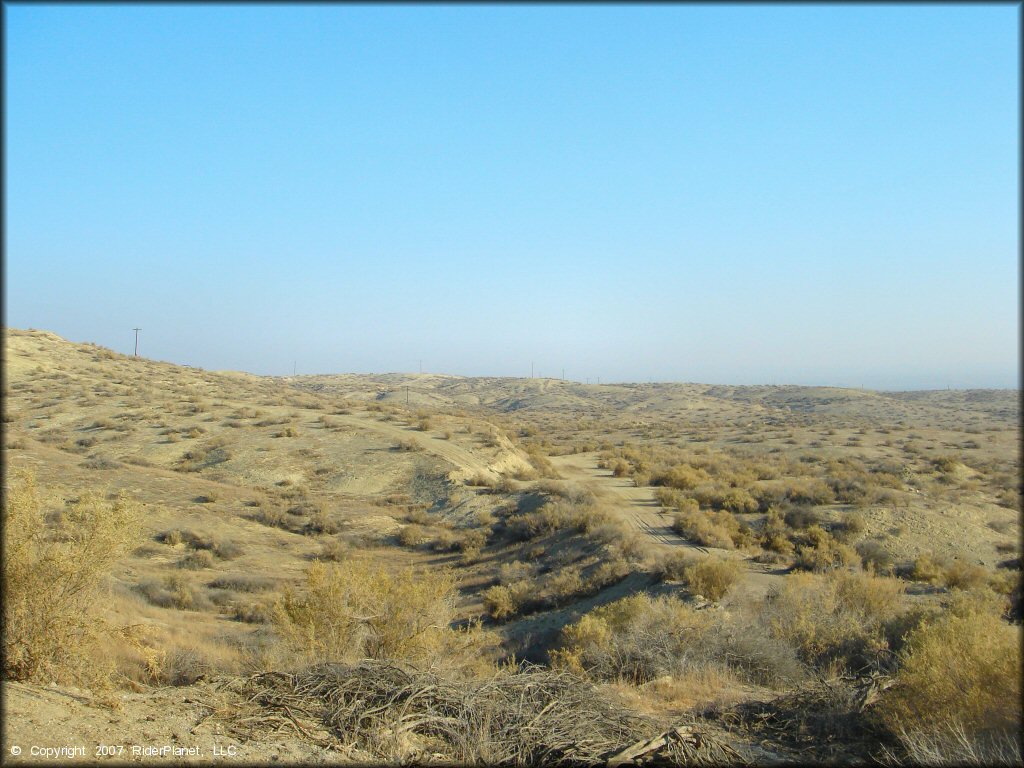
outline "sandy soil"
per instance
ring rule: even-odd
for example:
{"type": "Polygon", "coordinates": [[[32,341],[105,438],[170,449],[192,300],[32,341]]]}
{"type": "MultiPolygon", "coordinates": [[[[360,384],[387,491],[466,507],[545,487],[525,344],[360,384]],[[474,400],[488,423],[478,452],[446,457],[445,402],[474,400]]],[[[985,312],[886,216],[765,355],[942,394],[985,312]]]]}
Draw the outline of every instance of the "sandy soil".
{"type": "Polygon", "coordinates": [[[87,693],[71,688],[45,687],[16,683],[4,684],[4,724],[2,745],[5,764],[99,764],[134,763],[175,765],[190,764],[318,763],[338,761],[339,756],[288,733],[252,741],[230,734],[220,715],[238,706],[237,699],[206,682],[186,687],[120,694],[113,708],[95,703],[87,693]]]}

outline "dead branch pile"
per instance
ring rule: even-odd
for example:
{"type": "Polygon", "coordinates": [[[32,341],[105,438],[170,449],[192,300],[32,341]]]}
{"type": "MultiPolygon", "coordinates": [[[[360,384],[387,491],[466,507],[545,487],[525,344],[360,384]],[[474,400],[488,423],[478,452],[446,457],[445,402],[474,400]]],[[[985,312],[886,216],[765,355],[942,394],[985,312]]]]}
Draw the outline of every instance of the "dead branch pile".
{"type": "Polygon", "coordinates": [[[323,664],[297,674],[264,673],[229,684],[245,696],[250,704],[249,712],[239,712],[233,730],[274,727],[288,728],[322,746],[359,758],[509,765],[558,764],[599,764],[619,756],[619,765],[639,759],[676,764],[704,762],[700,757],[726,754],[717,745],[689,731],[679,734],[666,732],[652,739],[640,739],[656,730],[652,722],[608,702],[596,688],[571,673],[534,667],[481,680],[449,680],[429,671],[421,671],[387,662],[367,660],[355,665],[323,664]],[[633,755],[624,745],[648,745],[633,755]]]}
{"type": "Polygon", "coordinates": [[[718,715],[718,719],[727,726],[755,734],[764,747],[795,751],[810,760],[833,759],[845,753],[862,752],[878,744],[879,736],[870,718],[865,716],[865,709],[876,701],[879,693],[892,685],[892,679],[877,674],[864,678],[844,677],[818,680],[795,691],[770,701],[745,704],[718,715]]]}

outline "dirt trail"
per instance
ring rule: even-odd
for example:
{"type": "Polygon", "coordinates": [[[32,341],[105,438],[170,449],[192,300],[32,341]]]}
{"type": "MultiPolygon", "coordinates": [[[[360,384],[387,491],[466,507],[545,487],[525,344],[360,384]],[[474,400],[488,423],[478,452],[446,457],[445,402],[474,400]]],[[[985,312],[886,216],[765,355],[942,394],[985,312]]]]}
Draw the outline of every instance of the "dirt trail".
{"type": "MultiPolygon", "coordinates": [[[[629,478],[615,477],[610,470],[599,468],[597,453],[580,453],[551,457],[551,461],[565,479],[577,482],[594,491],[599,497],[617,500],[616,508],[635,529],[648,537],[652,544],[662,550],[681,547],[704,556],[711,555],[708,549],[682,538],[671,529],[671,517],[657,502],[650,487],[636,487],[629,478]]],[[[781,586],[783,574],[780,569],[756,562],[739,552],[726,550],[716,550],[715,555],[735,559],[744,566],[743,592],[750,596],[763,597],[772,587],[781,586]]]]}
{"type": "Polygon", "coordinates": [[[612,497],[618,499],[617,508],[633,527],[660,545],[676,547],[682,546],[698,549],[706,553],[706,549],[693,544],[680,537],[671,530],[671,518],[655,499],[651,487],[635,487],[629,478],[615,477],[610,470],[597,467],[597,456],[593,452],[552,457],[551,462],[566,479],[578,482],[594,491],[600,497],[612,497]]]}

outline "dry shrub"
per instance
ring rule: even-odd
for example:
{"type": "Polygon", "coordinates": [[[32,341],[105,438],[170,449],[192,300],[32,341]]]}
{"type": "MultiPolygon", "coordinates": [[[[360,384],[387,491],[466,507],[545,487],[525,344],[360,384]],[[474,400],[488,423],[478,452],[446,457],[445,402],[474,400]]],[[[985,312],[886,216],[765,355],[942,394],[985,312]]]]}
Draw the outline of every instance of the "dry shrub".
{"type": "Polygon", "coordinates": [[[546,577],[541,584],[541,599],[549,604],[557,606],[569,601],[569,599],[581,592],[584,588],[583,580],[579,569],[574,566],[557,570],[546,577]]]}
{"type": "Polygon", "coordinates": [[[607,556],[592,572],[587,583],[594,589],[601,589],[609,585],[620,581],[632,572],[628,561],[623,553],[615,547],[610,547],[607,552],[607,556]]]}
{"type": "Polygon", "coordinates": [[[406,522],[422,525],[429,525],[434,521],[431,515],[423,507],[417,506],[409,508],[405,516],[406,522]]]}
{"type": "MultiPolygon", "coordinates": [[[[497,483],[497,479],[491,474],[484,472],[478,472],[465,480],[466,485],[473,487],[481,487],[493,489],[497,483]]],[[[415,448],[411,448],[407,450],[415,450],[415,448]]]]}
{"type": "Polygon", "coordinates": [[[442,528],[431,543],[431,548],[437,552],[450,552],[459,551],[461,547],[461,542],[459,537],[455,532],[442,528]]]}
{"type": "Polygon", "coordinates": [[[314,562],[308,570],[303,591],[287,589],[274,608],[274,623],[286,642],[309,661],[339,661],[363,658],[412,660],[430,658],[443,648],[451,633],[449,625],[453,618],[456,589],[454,578],[446,571],[415,572],[410,569],[398,570],[353,557],[343,566],[314,562]]]}
{"type": "Polygon", "coordinates": [[[242,555],[244,551],[244,547],[236,541],[228,539],[229,540],[218,540],[214,545],[213,552],[220,560],[232,560],[242,555]]]}
{"type": "Polygon", "coordinates": [[[806,531],[804,535],[807,544],[797,547],[797,555],[793,566],[799,569],[817,572],[823,572],[837,568],[860,566],[861,559],[857,552],[852,547],[837,541],[825,530],[818,526],[811,526],[806,531]]]}
{"type": "Polygon", "coordinates": [[[784,518],[785,525],[793,529],[805,529],[815,526],[820,526],[822,521],[820,513],[812,508],[804,507],[796,507],[786,511],[784,518]]]}
{"type": "Polygon", "coordinates": [[[687,675],[710,670],[728,670],[746,680],[767,685],[798,680],[804,675],[792,649],[768,636],[752,622],[730,620],[718,611],[696,610],[674,597],[664,596],[653,598],[645,594],[637,594],[597,608],[563,629],[558,649],[550,653],[553,667],[565,668],[603,680],[619,680],[640,684],[668,675],[687,675]]]}
{"type": "Polygon", "coordinates": [[[416,547],[421,545],[430,540],[430,538],[425,527],[418,524],[408,524],[402,528],[399,534],[398,539],[401,545],[407,547],[416,547]]]}
{"type": "Polygon", "coordinates": [[[324,534],[333,535],[338,533],[340,529],[338,522],[321,509],[312,514],[306,524],[303,532],[307,534],[324,534]]]}
{"type": "Polygon", "coordinates": [[[797,573],[787,577],[782,587],[768,594],[762,617],[773,635],[793,644],[806,662],[824,666],[833,661],[855,668],[874,661],[888,649],[887,624],[900,614],[904,587],[898,580],[862,573],[832,571],[823,576],[807,573],[797,573]]]}
{"type": "Polygon", "coordinates": [[[273,620],[273,604],[265,600],[256,600],[258,601],[244,602],[237,603],[232,607],[231,616],[234,620],[245,623],[254,624],[271,624],[273,620]]]}
{"type": "Polygon", "coordinates": [[[333,537],[322,543],[319,558],[325,561],[339,562],[345,560],[351,555],[352,549],[351,545],[346,541],[339,537],[333,537]]]}
{"type": "Polygon", "coordinates": [[[890,762],[895,765],[908,764],[915,766],[1018,766],[1022,764],[1022,746],[1019,734],[1011,733],[969,733],[960,723],[950,723],[936,730],[900,730],[898,734],[899,743],[906,757],[906,761],[886,750],[890,762]]]}
{"type": "Polygon", "coordinates": [[[954,473],[960,465],[959,457],[952,455],[944,455],[933,458],[931,462],[937,471],[944,473],[954,473]]]}
{"type": "Polygon", "coordinates": [[[909,575],[911,579],[930,583],[940,585],[944,584],[947,563],[940,559],[930,552],[926,552],[918,556],[913,563],[909,575]]]}
{"type": "Polygon", "coordinates": [[[461,531],[455,545],[457,550],[465,553],[474,552],[478,555],[480,550],[486,545],[487,539],[487,532],[478,528],[474,528],[461,531]]]}
{"type": "MultiPolygon", "coordinates": [[[[684,464],[678,464],[663,472],[653,474],[651,478],[651,484],[681,490],[691,490],[708,481],[711,477],[704,469],[684,464]]],[[[620,461],[616,465],[617,469],[620,463],[625,463],[620,461]]],[[[627,470],[630,465],[626,464],[627,470]]]]}
{"type": "MultiPolygon", "coordinates": [[[[735,513],[750,513],[758,511],[759,503],[746,488],[731,487],[710,483],[705,483],[685,492],[685,497],[697,503],[698,507],[716,510],[723,510],[735,513]]],[[[678,502],[676,506],[681,506],[678,502]]]]}
{"type": "Polygon", "coordinates": [[[990,578],[988,572],[981,566],[968,564],[961,560],[956,560],[945,572],[943,577],[946,585],[949,589],[970,590],[985,586],[990,578]]]}
{"type": "Polygon", "coordinates": [[[514,538],[526,540],[568,529],[575,529],[578,533],[591,534],[604,526],[615,522],[615,518],[607,511],[595,507],[590,503],[567,500],[548,501],[536,511],[514,517],[509,519],[509,528],[514,538]]]}
{"type": "Polygon", "coordinates": [[[155,538],[159,541],[170,546],[176,546],[183,542],[181,531],[177,529],[172,529],[158,534],[155,538]]]}
{"type": "Polygon", "coordinates": [[[532,445],[526,447],[527,454],[530,462],[540,477],[552,479],[558,479],[560,476],[557,470],[550,461],[547,456],[542,453],[539,447],[532,445]]]}
{"type": "Polygon", "coordinates": [[[497,621],[504,621],[517,614],[534,588],[527,579],[506,584],[501,584],[493,586],[484,591],[482,595],[485,609],[490,617],[497,621]]]}
{"type": "Polygon", "coordinates": [[[200,550],[187,553],[177,564],[179,568],[191,570],[199,570],[212,567],[214,560],[212,554],[206,550],[200,550]]]}
{"type": "Polygon", "coordinates": [[[754,538],[749,528],[741,524],[729,512],[681,511],[673,516],[672,530],[681,536],[704,546],[728,549],[753,544],[754,538]]]}
{"type": "Polygon", "coordinates": [[[4,676],[8,679],[100,679],[103,675],[98,661],[91,657],[103,636],[113,631],[97,614],[100,581],[115,561],[135,547],[138,538],[139,508],[122,494],[111,504],[95,493],[84,493],[76,503],[61,511],[54,526],[48,526],[33,475],[25,473],[13,479],[3,504],[4,580],[3,622],[4,676]]]}
{"type": "Polygon", "coordinates": [[[824,480],[818,479],[798,478],[800,479],[788,479],[782,482],[782,491],[786,499],[793,504],[803,504],[815,506],[833,503],[836,499],[834,491],[824,480]]]}
{"type": "Polygon", "coordinates": [[[596,505],[596,497],[592,491],[580,485],[573,483],[569,483],[555,479],[547,479],[537,483],[537,490],[550,496],[555,496],[576,505],[590,507],[596,505]]]}
{"type": "Polygon", "coordinates": [[[863,533],[867,529],[867,524],[866,520],[862,514],[857,512],[853,512],[846,515],[842,524],[842,529],[845,534],[852,537],[863,533]]]}
{"type": "Polygon", "coordinates": [[[517,560],[509,563],[503,563],[498,569],[498,580],[501,585],[509,585],[517,582],[529,580],[533,577],[535,571],[535,567],[517,560]]]}
{"type": "Polygon", "coordinates": [[[248,575],[219,576],[208,585],[211,589],[221,589],[247,593],[261,592],[273,589],[277,583],[274,579],[267,577],[248,575]]]}
{"type": "Polygon", "coordinates": [[[862,564],[865,569],[873,573],[891,575],[894,569],[894,562],[891,554],[879,540],[870,539],[858,543],[855,548],[861,559],[862,564]]]}
{"type": "Polygon", "coordinates": [[[879,704],[878,714],[894,733],[902,733],[906,741],[933,740],[958,728],[971,740],[1009,737],[1019,733],[1021,710],[1021,628],[1009,624],[1001,618],[999,600],[982,592],[956,594],[947,610],[910,632],[901,655],[901,664],[896,683],[879,704]]]}
{"type": "Polygon", "coordinates": [[[712,601],[718,602],[727,594],[740,578],[741,568],[735,561],[709,557],[691,560],[683,569],[682,581],[692,593],[701,595],[712,601]]]}
{"type": "Polygon", "coordinates": [[[210,600],[188,578],[179,574],[172,574],[161,580],[152,579],[143,581],[136,586],[136,590],[151,604],[159,607],[183,610],[203,610],[210,607],[210,600]]]}
{"type": "Polygon", "coordinates": [[[677,599],[667,597],[653,598],[641,593],[597,608],[585,615],[577,622],[563,628],[559,648],[551,653],[552,666],[566,668],[600,679],[621,679],[636,683],[642,683],[672,672],[695,634],[707,628],[712,618],[710,614],[695,611],[677,599]]]}
{"type": "Polygon", "coordinates": [[[684,574],[684,569],[691,563],[692,558],[687,552],[677,552],[667,554],[658,560],[655,566],[655,574],[663,581],[682,581],[684,574]]]}

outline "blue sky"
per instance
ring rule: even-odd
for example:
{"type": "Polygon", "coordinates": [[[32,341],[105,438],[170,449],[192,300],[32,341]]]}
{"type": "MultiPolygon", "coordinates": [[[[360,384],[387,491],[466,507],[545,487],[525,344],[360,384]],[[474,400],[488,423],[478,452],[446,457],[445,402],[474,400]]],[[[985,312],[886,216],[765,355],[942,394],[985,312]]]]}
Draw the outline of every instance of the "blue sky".
{"type": "Polygon", "coordinates": [[[1012,5],[357,6],[7,5],[6,16],[6,322],[131,352],[136,325],[143,355],[178,363],[272,374],[418,370],[470,375],[564,375],[582,380],[824,384],[889,388],[1008,387],[1018,386],[1018,8],[1012,5]]]}

